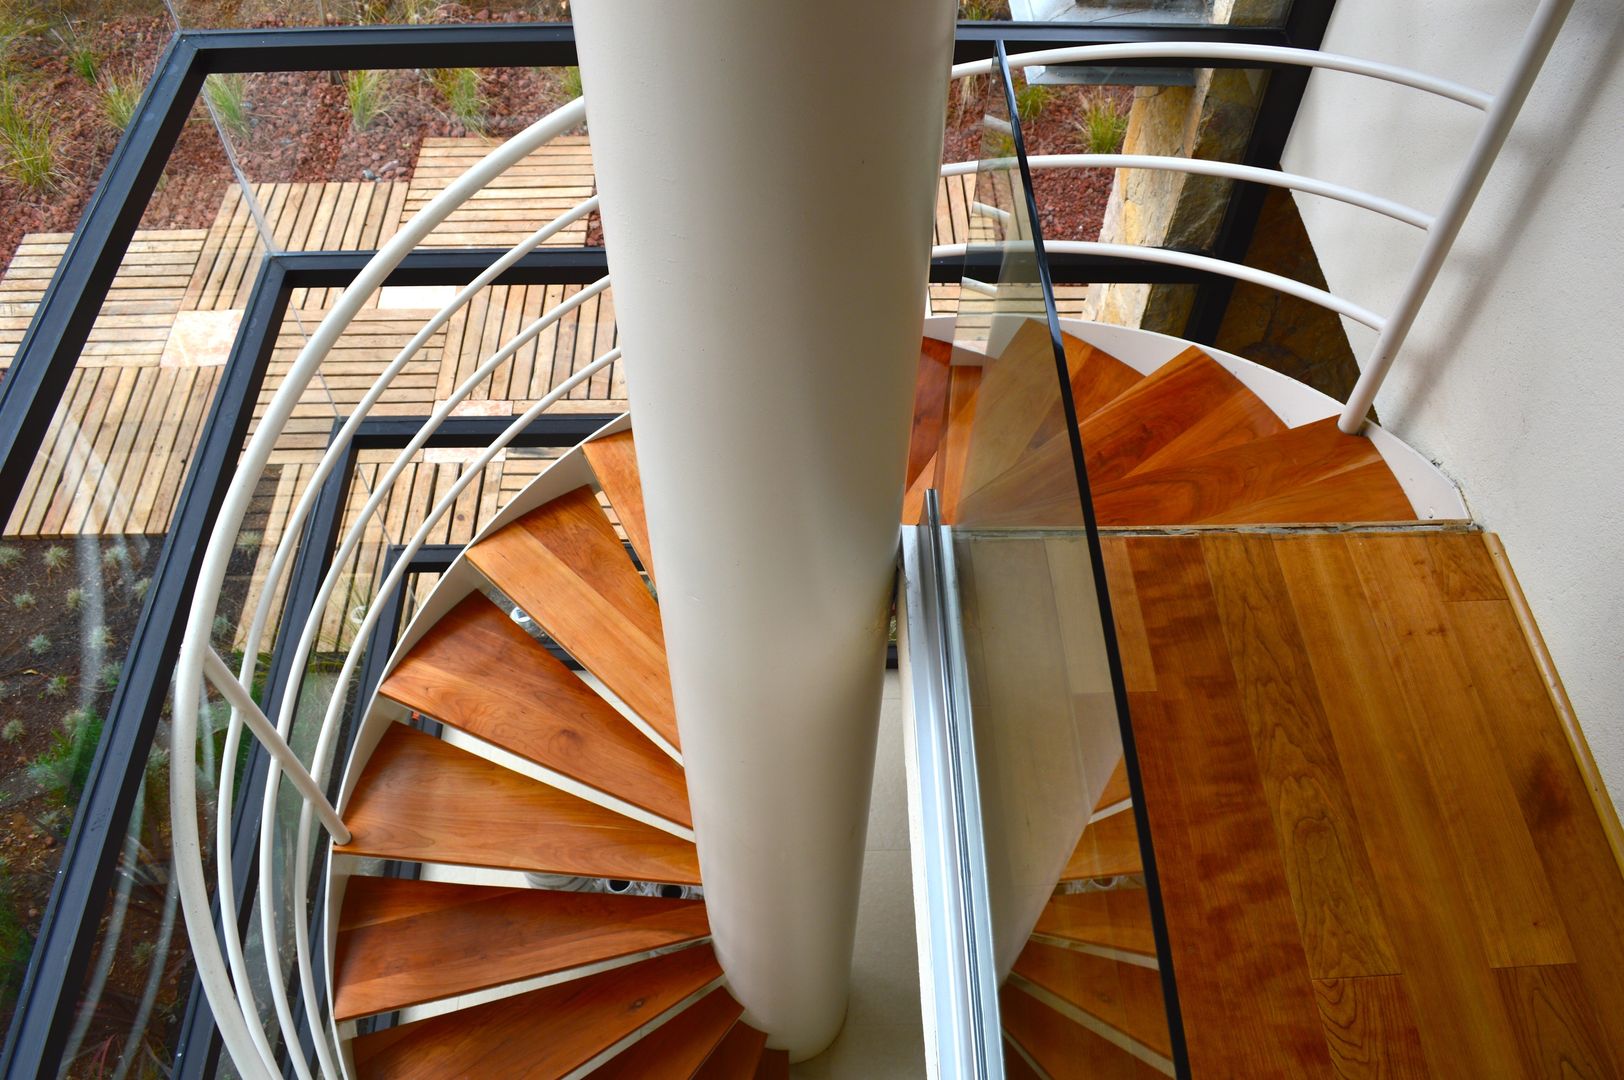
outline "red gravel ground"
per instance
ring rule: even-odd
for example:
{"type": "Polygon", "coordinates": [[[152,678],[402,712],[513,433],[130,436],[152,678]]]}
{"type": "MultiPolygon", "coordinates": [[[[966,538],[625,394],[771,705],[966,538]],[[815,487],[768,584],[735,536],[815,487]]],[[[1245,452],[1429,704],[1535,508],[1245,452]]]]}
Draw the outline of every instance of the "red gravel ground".
{"type": "MultiPolygon", "coordinates": [[[[1098,237],[1113,180],[1113,169],[1035,171],[1033,181],[1040,209],[1040,226],[1045,239],[1092,240],[1098,237]]],[[[1028,154],[1087,153],[1086,139],[1077,130],[1086,103],[1096,95],[1112,103],[1125,116],[1132,99],[1133,87],[1117,86],[1094,88],[1055,86],[1040,113],[1022,122],[1022,132],[1028,154]]],[[[966,161],[984,156],[983,141],[987,132],[980,122],[985,113],[1001,117],[1008,113],[1002,101],[987,102],[989,79],[961,80],[950,89],[947,132],[944,149],[944,162],[966,161]]]]}
{"type": "MultiPolygon", "coordinates": [[[[328,73],[282,73],[246,76],[244,82],[248,129],[231,134],[232,148],[246,176],[255,181],[338,181],[407,178],[424,138],[468,134],[466,125],[447,114],[441,96],[423,71],[396,71],[387,76],[388,109],[363,132],[353,130],[344,87],[328,73]]],[[[47,35],[19,39],[10,52],[10,72],[24,106],[48,114],[57,154],[57,178],[47,190],[30,190],[0,175],[0,272],[8,265],[22,236],[33,231],[72,232],[115,148],[119,134],[104,117],[101,90],[73,71],[60,44],[47,35]]],[[[201,104],[186,126],[141,224],[148,228],[202,228],[211,225],[232,175],[220,138],[201,104]]],[[[568,99],[559,74],[548,69],[497,69],[480,73],[485,133],[503,138],[568,99]]],[[[94,26],[82,22],[79,35],[102,59],[101,78],[149,77],[173,29],[167,18],[120,18],[94,26]]],[[[513,21],[537,16],[535,11],[494,14],[442,8],[449,21],[513,21]]],[[[260,26],[282,25],[271,19],[260,26]]]]}
{"type": "MultiPolygon", "coordinates": [[[[247,76],[243,82],[248,127],[231,135],[232,148],[246,176],[256,181],[406,180],[424,138],[467,134],[466,126],[451,116],[425,72],[399,71],[387,75],[387,109],[363,133],[353,130],[344,87],[329,73],[281,73],[247,76]]],[[[10,59],[25,106],[48,111],[57,148],[58,176],[51,189],[34,192],[0,176],[0,270],[7,266],[23,234],[40,231],[72,232],[117,143],[117,133],[104,118],[101,91],[72,70],[59,42],[38,34],[15,43],[10,59]]],[[[184,130],[142,223],[147,228],[204,228],[212,222],[232,175],[219,136],[201,104],[184,130]]],[[[1041,172],[1035,177],[1046,238],[1091,239],[1097,236],[1113,177],[1108,170],[1041,172]]],[[[502,69],[481,73],[486,133],[503,138],[567,99],[559,73],[545,69],[502,69]]],[[[171,23],[160,16],[81,22],[80,38],[102,58],[100,78],[148,78],[171,33],[171,23]]],[[[1076,127],[1086,96],[1102,93],[1126,111],[1131,88],[1084,89],[1058,86],[1041,112],[1023,125],[1029,153],[1065,153],[1083,149],[1076,127]]],[[[987,107],[977,96],[960,108],[963,81],[951,89],[945,161],[979,157],[984,130],[978,120],[987,107]]],[[[482,10],[441,8],[447,21],[514,21],[537,16],[535,11],[489,14],[482,10]]],[[[594,219],[590,242],[602,241],[594,219]]]]}

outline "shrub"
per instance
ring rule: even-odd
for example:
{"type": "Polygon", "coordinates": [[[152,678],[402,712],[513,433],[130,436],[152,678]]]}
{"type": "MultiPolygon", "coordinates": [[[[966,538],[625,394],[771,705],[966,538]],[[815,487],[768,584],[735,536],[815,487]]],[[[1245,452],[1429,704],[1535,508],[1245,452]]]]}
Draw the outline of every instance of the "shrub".
{"type": "Polygon", "coordinates": [[[449,69],[434,69],[429,72],[431,81],[445,103],[448,114],[458,121],[469,131],[482,134],[486,131],[485,110],[487,103],[483,93],[478,72],[470,68],[453,68],[449,69]]]}
{"type": "Polygon", "coordinates": [[[258,530],[242,530],[235,541],[238,549],[247,552],[256,551],[261,545],[263,541],[263,534],[258,530]]]}
{"type": "Polygon", "coordinates": [[[42,789],[52,794],[65,804],[75,804],[84,783],[102,732],[103,719],[87,710],[79,710],[64,717],[62,728],[53,737],[51,746],[27,767],[28,776],[42,789]]]}
{"type": "Polygon", "coordinates": [[[83,605],[84,597],[84,590],[80,588],[70,588],[65,594],[64,599],[65,607],[70,613],[79,611],[83,605]]]}
{"type": "Polygon", "coordinates": [[[1033,123],[1046,111],[1054,96],[1053,88],[1047,85],[1027,83],[1016,89],[1015,98],[1017,114],[1022,123],[1033,123]]]}
{"type": "Polygon", "coordinates": [[[405,23],[413,25],[438,21],[441,15],[441,6],[438,0],[403,0],[401,13],[402,19],[405,23]]]}
{"type": "Polygon", "coordinates": [[[15,547],[7,545],[0,545],[0,568],[5,568],[16,564],[22,557],[22,551],[15,547]]]}
{"type": "Polygon", "coordinates": [[[81,38],[75,25],[70,21],[53,31],[53,35],[61,46],[67,57],[70,69],[88,83],[95,84],[98,80],[100,61],[93,49],[81,38]]]}
{"type": "Polygon", "coordinates": [[[17,916],[8,867],[4,861],[0,859],[0,1003],[10,1003],[20,989],[28,966],[33,948],[33,940],[17,916]]]}
{"type": "Polygon", "coordinates": [[[23,722],[19,719],[11,719],[0,730],[0,739],[7,743],[14,743],[20,740],[25,730],[23,722]]]}
{"type": "Polygon", "coordinates": [[[240,140],[248,137],[252,129],[251,106],[246,97],[247,89],[246,77],[239,73],[209,75],[205,85],[205,92],[208,103],[217,121],[228,134],[240,140]]]}
{"type": "Polygon", "coordinates": [[[57,175],[57,144],[49,115],[38,110],[24,107],[17,97],[15,88],[8,79],[0,82],[0,149],[4,156],[4,173],[17,184],[38,192],[54,187],[57,175]]]}
{"type": "Polygon", "coordinates": [[[47,572],[54,573],[63,569],[68,565],[70,554],[69,549],[61,545],[52,545],[42,554],[41,558],[47,572]]]}
{"type": "Polygon", "coordinates": [[[104,565],[109,568],[118,568],[128,564],[130,557],[128,548],[120,544],[109,548],[103,552],[101,558],[104,565]]]}
{"type": "Polygon", "coordinates": [[[20,611],[26,611],[33,610],[37,605],[37,599],[31,592],[25,591],[13,595],[12,600],[13,606],[20,611]]]}
{"type": "Polygon", "coordinates": [[[101,100],[103,115],[111,127],[121,132],[127,128],[133,117],[143,91],[143,86],[138,77],[132,76],[122,79],[108,79],[101,84],[101,100]]]}
{"type": "Polygon", "coordinates": [[[1004,3],[999,0],[965,0],[960,4],[959,15],[960,19],[972,21],[988,21],[996,19],[1007,14],[1004,3]]]}
{"type": "Polygon", "coordinates": [[[575,66],[565,67],[562,76],[562,86],[565,92],[571,100],[583,96],[583,89],[580,68],[575,66]]]}
{"type": "Polygon", "coordinates": [[[98,674],[98,682],[103,690],[109,692],[116,690],[121,678],[122,666],[119,662],[107,662],[102,665],[98,674]]]}
{"type": "Polygon", "coordinates": [[[113,634],[109,628],[104,625],[94,629],[91,635],[91,642],[94,646],[105,649],[111,647],[114,642],[113,634]]]}
{"type": "Polygon", "coordinates": [[[70,687],[70,679],[65,675],[60,674],[49,677],[41,695],[46,698],[57,699],[65,697],[70,687]]]}
{"type": "Polygon", "coordinates": [[[131,585],[131,592],[134,598],[139,602],[144,600],[147,593],[150,589],[152,582],[151,577],[145,577],[135,580],[131,585]]]}
{"type": "Polygon", "coordinates": [[[388,84],[389,72],[380,70],[346,72],[343,78],[353,128],[358,132],[364,132],[381,116],[389,112],[392,105],[388,84]]]}
{"type": "Polygon", "coordinates": [[[1111,98],[1102,94],[1094,94],[1083,106],[1081,119],[1076,123],[1078,141],[1089,154],[1109,154],[1118,152],[1125,138],[1128,124],[1128,114],[1111,98]]]}
{"type": "Polygon", "coordinates": [[[34,635],[29,641],[28,646],[29,650],[36,655],[42,655],[50,650],[52,643],[49,637],[42,633],[34,635]]]}

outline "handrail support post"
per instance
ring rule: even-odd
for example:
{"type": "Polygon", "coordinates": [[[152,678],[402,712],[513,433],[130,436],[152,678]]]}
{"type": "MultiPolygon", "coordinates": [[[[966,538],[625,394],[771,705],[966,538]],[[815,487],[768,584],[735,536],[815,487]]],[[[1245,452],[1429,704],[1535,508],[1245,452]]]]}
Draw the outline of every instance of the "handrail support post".
{"type": "Polygon", "coordinates": [[[289,777],[302,796],[310,803],[328,831],[338,843],[347,843],[353,836],[314,778],[242,684],[214,649],[208,647],[203,654],[203,670],[208,682],[216,688],[289,777]]]}

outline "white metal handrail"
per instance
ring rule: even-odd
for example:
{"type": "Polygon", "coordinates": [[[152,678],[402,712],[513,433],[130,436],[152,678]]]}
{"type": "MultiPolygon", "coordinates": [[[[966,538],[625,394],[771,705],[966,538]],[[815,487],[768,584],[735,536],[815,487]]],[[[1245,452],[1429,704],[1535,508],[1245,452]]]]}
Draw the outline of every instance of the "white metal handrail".
{"type": "MultiPolygon", "coordinates": [[[[1224,43],[1191,43],[1170,42],[1091,45],[1028,52],[1007,56],[1010,68],[1119,61],[1203,60],[1254,64],[1260,66],[1288,65],[1327,69],[1356,74],[1413,88],[1480,109],[1488,109],[1492,96],[1474,88],[1422,72],[1357,57],[1289,47],[1224,43]]],[[[997,67],[996,59],[985,59],[954,65],[952,78],[991,74],[997,67]]]]}
{"type": "MultiPolygon", "coordinates": [[[[1428,236],[1392,313],[1384,317],[1326,290],[1228,261],[1166,249],[1083,242],[1050,242],[1046,248],[1111,255],[1208,271],[1282,291],[1342,314],[1378,331],[1377,339],[1337,423],[1348,434],[1360,433],[1384,378],[1407,337],[1574,1],[1541,0],[1506,79],[1494,95],[1408,68],[1350,56],[1274,46],[1215,43],[1143,43],[1096,45],[1035,51],[1007,57],[1010,68],[1167,59],[1307,67],[1359,75],[1419,90],[1482,110],[1486,114],[1464,164],[1438,214],[1434,217],[1367,192],[1297,175],[1218,162],[1139,155],[1055,155],[1030,158],[1027,163],[1037,169],[1091,165],[1166,169],[1271,184],[1338,199],[1423,228],[1428,236]]],[[[953,78],[990,74],[998,68],[996,59],[954,65],[953,78]]],[[[976,169],[969,163],[954,163],[942,175],[959,175],[976,169]]]]}
{"type": "MultiPolygon", "coordinates": [[[[1104,255],[1132,260],[1172,265],[1216,274],[1278,290],[1336,312],[1379,331],[1385,322],[1382,316],[1335,294],[1280,275],[1214,257],[1174,249],[1091,241],[1044,241],[1045,252],[1058,253],[1104,255]]],[[[952,258],[964,256],[969,248],[977,245],[951,244],[932,247],[932,258],[952,258]]],[[[1033,250],[1031,241],[1006,241],[997,246],[1004,251],[1033,250]]]]}
{"type": "MultiPolygon", "coordinates": [[[[1074,168],[1130,168],[1190,173],[1297,190],[1333,199],[1387,216],[1424,230],[1430,228],[1434,219],[1432,215],[1392,200],[1356,189],[1293,173],[1208,159],[1136,154],[1059,154],[1027,156],[1027,164],[1035,171],[1074,168]]],[[[966,175],[994,169],[1015,169],[1018,164],[1014,157],[950,163],[941,168],[942,177],[966,175]]]]}
{"type": "MultiPolygon", "coordinates": [[[[233,543],[254,488],[297,402],[336,340],[388,274],[450,213],[539,146],[581,123],[585,115],[584,100],[577,98],[501,145],[452,183],[398,231],[357,276],[299,354],[245,449],[205,551],[177,670],[177,689],[172,729],[171,808],[176,874],[200,980],[214,1008],[223,1040],[238,1068],[270,1078],[280,1075],[247,986],[244,968],[227,964],[214,935],[196,819],[195,750],[199,702],[195,695],[213,650],[208,638],[233,543]],[[228,1006],[235,997],[241,1011],[228,1006]]],[[[341,1075],[324,1036],[314,1038],[324,1074],[341,1075]]],[[[314,989],[306,956],[301,968],[307,1010],[316,1018],[314,989]]],[[[241,959],[232,919],[227,918],[225,936],[234,961],[241,959]]],[[[295,1045],[291,1021],[278,1002],[278,1019],[290,1046],[295,1045]]],[[[269,972],[275,997],[282,970],[278,959],[269,972]]],[[[248,718],[234,706],[230,725],[239,731],[248,718]]],[[[274,868],[268,861],[262,868],[261,889],[274,868]]]]}

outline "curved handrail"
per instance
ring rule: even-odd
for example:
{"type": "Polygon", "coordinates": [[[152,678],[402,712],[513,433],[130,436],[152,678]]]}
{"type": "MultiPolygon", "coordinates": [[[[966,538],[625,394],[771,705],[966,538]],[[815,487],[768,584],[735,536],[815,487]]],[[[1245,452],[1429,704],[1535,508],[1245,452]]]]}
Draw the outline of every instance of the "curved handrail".
{"type": "MultiPolygon", "coordinates": [[[[256,1061],[270,1079],[279,1073],[264,1063],[264,1039],[255,1009],[234,1010],[224,1005],[239,997],[215,936],[203,871],[203,856],[196,816],[195,748],[199,689],[215,611],[234,542],[257,482],[298,400],[335,341],[390,272],[452,212],[535,149],[583,122],[585,101],[577,97],[501,145],[457,179],[407,222],[363,268],[304,346],[268,407],[242,456],[203,556],[176,672],[176,696],[171,727],[171,819],[177,878],[199,978],[216,1010],[216,1020],[225,1043],[238,1067],[251,1072],[256,1061]]],[[[314,1040],[325,1059],[331,1056],[324,1037],[314,1040]]],[[[234,709],[232,724],[243,722],[234,709]]],[[[279,965],[270,974],[279,978],[279,965]]]]}
{"type": "MultiPolygon", "coordinates": [[[[1386,321],[1383,317],[1357,304],[1329,292],[1286,277],[1213,257],[1172,249],[1092,241],[1051,241],[1043,242],[1048,253],[1096,254],[1183,267],[1226,276],[1283,292],[1344,315],[1380,332],[1386,321]]],[[[932,258],[962,257],[971,245],[951,244],[932,247],[932,258]]],[[[1006,242],[999,245],[1002,250],[1031,249],[1031,242],[1006,242]]]]}
{"type": "MultiPolygon", "coordinates": [[[[1203,60],[1319,68],[1356,74],[1428,92],[1484,111],[1489,108],[1493,96],[1475,88],[1407,68],[1351,56],[1290,47],[1225,43],[1129,43],[1082,46],[1042,50],[1007,56],[1010,68],[1110,61],[1203,60]]],[[[953,78],[990,74],[997,68],[996,59],[985,59],[954,65],[951,73],[953,78]]]]}
{"type": "MultiPolygon", "coordinates": [[[[1435,222],[1433,215],[1371,193],[1298,174],[1229,162],[1171,156],[1127,154],[1057,154],[1027,156],[1027,165],[1034,170],[1101,167],[1174,171],[1263,184],[1326,197],[1387,216],[1425,230],[1435,222]]],[[[940,175],[944,177],[974,174],[979,171],[1018,167],[1014,157],[950,163],[943,166],[940,175]]]]}

